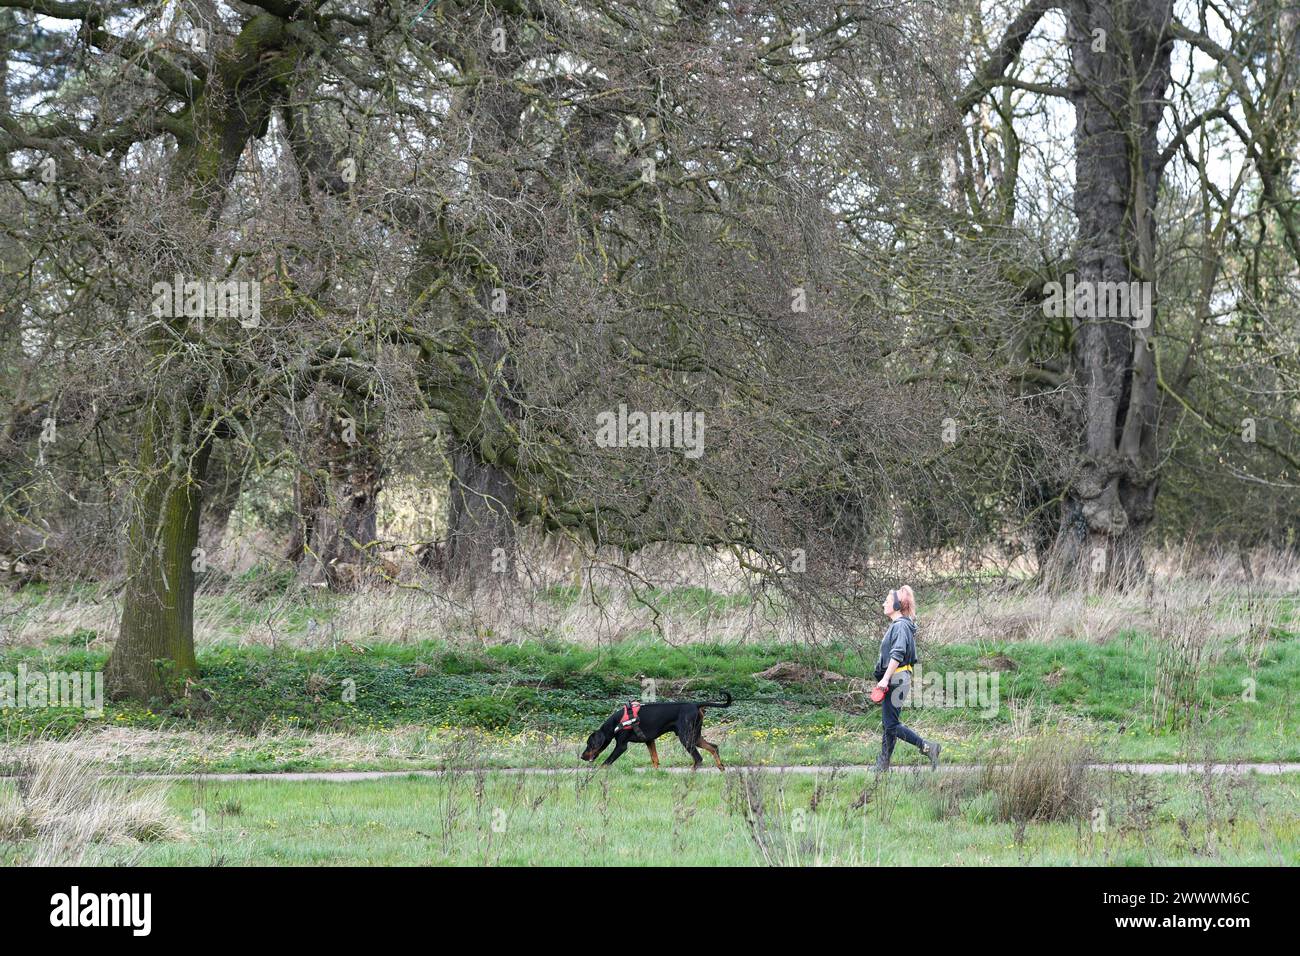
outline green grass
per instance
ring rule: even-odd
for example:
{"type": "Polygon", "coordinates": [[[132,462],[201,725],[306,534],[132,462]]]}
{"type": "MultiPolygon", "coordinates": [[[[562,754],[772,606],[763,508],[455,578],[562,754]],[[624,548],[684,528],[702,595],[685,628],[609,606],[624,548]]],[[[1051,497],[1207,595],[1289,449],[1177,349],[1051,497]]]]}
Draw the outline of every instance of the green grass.
{"type": "Polygon", "coordinates": [[[286,782],[182,783],[173,785],[169,798],[177,816],[193,833],[186,841],[95,848],[95,861],[167,865],[420,865],[749,865],[773,863],[984,865],[1296,865],[1300,859],[1300,777],[1205,781],[1199,778],[1135,778],[1112,775],[1098,782],[1094,803],[1106,812],[1104,828],[1085,820],[1017,825],[997,822],[987,792],[948,775],[890,775],[883,780],[857,772],[819,776],[761,774],[748,791],[739,774],[642,774],[615,770],[539,777],[486,772],[446,778],[406,778],[348,783],[286,782]]]}
{"type": "MultiPolygon", "coordinates": [[[[645,633],[612,645],[580,646],[553,639],[498,644],[341,642],[333,649],[244,647],[221,643],[200,648],[200,676],[184,698],[151,706],[111,703],[99,720],[74,711],[0,708],[0,759],[39,737],[94,765],[124,772],[472,768],[466,775],[350,783],[184,781],[169,785],[169,804],[183,825],[195,827],[190,840],[94,847],[98,862],[160,864],[755,864],[759,863],[1212,865],[1296,863],[1300,836],[1300,775],[1272,778],[1135,777],[1097,773],[1089,805],[1106,823],[1094,829],[1091,813],[1063,822],[1001,823],[997,793],[982,788],[977,774],[869,776],[849,769],[819,776],[633,773],[650,763],[645,748],[635,747],[610,771],[542,776],[498,774],[503,767],[576,767],[579,742],[620,702],[640,695],[639,674],[658,679],[661,698],[698,699],[732,692],[736,706],[707,716],[706,730],[732,768],[772,765],[857,765],[872,762],[879,746],[880,713],[863,700],[877,645],[845,642],[816,647],[771,643],[670,645],[645,633]],[[781,660],[835,672],[858,682],[775,683],[753,676],[781,660]]],[[[1162,650],[1150,636],[1132,629],[1103,644],[1072,640],[920,645],[926,673],[972,672],[998,676],[999,707],[988,717],[977,708],[914,707],[905,718],[917,730],[944,743],[947,764],[974,765],[1073,741],[1112,761],[1300,761],[1300,641],[1294,612],[1287,614],[1254,663],[1228,642],[1208,648],[1200,680],[1173,719],[1157,725],[1152,714],[1162,650]]],[[[330,600],[281,607],[282,577],[260,571],[239,584],[262,598],[209,596],[237,631],[275,612],[288,631],[305,633],[309,620],[330,621],[330,600]]],[[[84,629],[51,638],[42,646],[0,648],[0,670],[101,670],[108,655],[99,634],[84,629]]],[[[686,590],[650,596],[680,613],[715,613],[729,606],[711,592],[686,590]]],[[[687,766],[690,760],[673,741],[659,749],[665,766],[687,766]]],[[[25,848],[0,839],[0,863],[20,860],[25,848]]],[[[920,763],[919,754],[900,744],[896,764],[920,763]]],[[[558,588],[545,599],[563,605],[577,594],[558,588]]]]}
{"type": "MultiPolygon", "coordinates": [[[[108,727],[260,733],[273,737],[269,750],[198,764],[201,754],[172,754],[184,767],[201,765],[211,769],[305,769],[332,766],[328,758],[300,759],[293,754],[295,735],[334,733],[391,736],[400,744],[390,757],[365,766],[441,766],[447,749],[427,744],[430,739],[459,740],[464,730],[477,731],[481,748],[497,765],[564,765],[578,742],[618,703],[641,694],[637,674],[652,674],[661,682],[661,696],[701,699],[729,690],[738,700],[730,710],[712,712],[709,724],[723,724],[724,748],[734,763],[861,763],[870,761],[879,730],[879,713],[837,683],[780,684],[751,676],[783,659],[866,679],[873,663],[848,646],[728,645],[693,644],[675,648],[644,638],[600,650],[547,641],[469,649],[432,643],[318,650],[212,647],[200,652],[200,681],[187,698],[153,707],[110,703],[103,718],[93,721],[74,711],[8,709],[0,713],[0,728],[7,740],[70,735],[108,727]],[[412,749],[400,741],[419,737],[422,743],[412,749]],[[537,740],[554,741],[553,754],[537,740]]],[[[1153,725],[1151,701],[1156,669],[1156,649],[1144,635],[1130,634],[1103,645],[1082,642],[958,645],[922,649],[926,672],[983,671],[998,657],[1000,708],[989,718],[977,708],[919,708],[905,718],[922,733],[945,741],[949,761],[973,762],[1043,732],[1064,727],[1095,742],[1108,759],[1169,761],[1198,757],[1188,749],[1210,747],[1216,760],[1300,760],[1300,640],[1286,634],[1270,642],[1255,671],[1237,651],[1228,649],[1209,666],[1195,697],[1196,713],[1172,727],[1153,725]],[[1255,701],[1242,697],[1244,678],[1255,680],[1255,701]]],[[[57,638],[44,646],[0,652],[0,669],[101,670],[107,654],[57,638]]]]}
{"type": "MultiPolygon", "coordinates": [[[[437,767],[456,762],[470,749],[476,762],[499,766],[570,766],[579,741],[620,702],[641,695],[638,674],[657,678],[662,698],[703,699],[730,691],[737,699],[731,710],[711,712],[708,723],[732,764],[858,764],[870,762],[878,745],[880,712],[842,682],[777,683],[752,676],[781,660],[869,682],[876,649],[841,643],[816,647],[773,643],[670,645],[645,635],[601,648],[548,639],[490,646],[431,642],[312,650],[214,645],[199,650],[200,678],[185,698],[152,706],[110,703],[102,719],[52,709],[0,710],[0,740],[93,735],[105,727],[159,731],[156,753],[130,755],[127,769],[240,770],[437,767]],[[334,756],[318,739],[336,733],[364,745],[334,756]],[[233,734],[230,745],[218,749],[185,734],[233,734]]],[[[997,677],[999,706],[991,716],[976,708],[915,707],[905,719],[921,733],[944,741],[947,761],[973,763],[1063,729],[1092,741],[1105,759],[1144,761],[1204,760],[1300,761],[1300,638],[1279,627],[1255,667],[1231,644],[1210,653],[1201,681],[1173,722],[1156,725],[1152,702],[1160,651],[1148,635],[1127,631],[1109,642],[971,643],[920,648],[925,673],[975,672],[997,677]],[[1254,701],[1243,694],[1243,681],[1254,681],[1254,701]]],[[[85,630],[51,638],[44,646],[0,648],[0,673],[28,669],[79,671],[102,669],[108,652],[85,630]]],[[[691,608],[722,600],[708,591],[687,589],[659,597],[691,608]]],[[[906,750],[902,762],[919,759],[906,750]]]]}

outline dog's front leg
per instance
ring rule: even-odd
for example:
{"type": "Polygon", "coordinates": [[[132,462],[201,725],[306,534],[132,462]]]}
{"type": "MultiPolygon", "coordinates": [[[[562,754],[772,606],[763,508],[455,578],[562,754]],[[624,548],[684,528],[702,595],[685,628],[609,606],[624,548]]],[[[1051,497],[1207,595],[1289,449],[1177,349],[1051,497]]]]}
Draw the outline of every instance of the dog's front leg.
{"type": "Polygon", "coordinates": [[[611,764],[626,751],[628,744],[626,738],[616,740],[615,748],[603,763],[604,767],[611,764]]]}

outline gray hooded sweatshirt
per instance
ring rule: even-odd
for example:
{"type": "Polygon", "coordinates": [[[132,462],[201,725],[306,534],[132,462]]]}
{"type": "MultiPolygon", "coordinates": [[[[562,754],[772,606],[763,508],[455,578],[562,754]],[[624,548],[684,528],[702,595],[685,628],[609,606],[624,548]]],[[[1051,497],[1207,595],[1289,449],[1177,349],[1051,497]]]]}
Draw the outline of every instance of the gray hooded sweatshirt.
{"type": "Polygon", "coordinates": [[[882,678],[890,659],[897,661],[900,666],[917,663],[917,655],[915,637],[917,626],[914,619],[904,616],[893,621],[883,636],[877,673],[882,678]]]}

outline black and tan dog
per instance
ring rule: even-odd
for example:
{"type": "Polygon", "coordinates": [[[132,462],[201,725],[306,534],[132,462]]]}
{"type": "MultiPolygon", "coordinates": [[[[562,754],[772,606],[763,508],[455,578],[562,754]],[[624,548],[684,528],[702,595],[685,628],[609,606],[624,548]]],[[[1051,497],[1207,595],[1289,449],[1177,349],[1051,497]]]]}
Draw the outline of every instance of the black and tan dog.
{"type": "Polygon", "coordinates": [[[711,754],[719,770],[724,769],[717,747],[702,738],[702,723],[705,707],[725,708],[732,704],[732,696],[725,692],[726,701],[684,702],[656,702],[640,704],[636,723],[629,727],[620,726],[626,710],[620,706],[589,738],[581,755],[582,760],[594,761],[610,742],[615,742],[615,749],[603,763],[608,766],[621,756],[631,742],[642,742],[648,746],[653,766],[659,768],[659,760],[655,744],[657,738],[673,730],[694,761],[693,769],[697,769],[703,761],[698,748],[702,748],[711,754]]]}

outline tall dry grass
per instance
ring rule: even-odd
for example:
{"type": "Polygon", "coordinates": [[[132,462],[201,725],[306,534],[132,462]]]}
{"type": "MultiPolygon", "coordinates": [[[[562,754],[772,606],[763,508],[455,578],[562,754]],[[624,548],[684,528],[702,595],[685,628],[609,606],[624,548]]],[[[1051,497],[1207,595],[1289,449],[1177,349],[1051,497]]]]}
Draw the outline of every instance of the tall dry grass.
{"type": "Polygon", "coordinates": [[[1169,729],[1187,726],[1196,720],[1202,703],[1201,691],[1215,624],[1215,611],[1207,601],[1196,607],[1162,607],[1157,611],[1154,631],[1155,643],[1155,678],[1152,690],[1152,726],[1169,729]]]}
{"type": "Polygon", "coordinates": [[[771,867],[834,866],[861,865],[862,857],[858,848],[838,846],[829,838],[826,818],[818,813],[819,807],[836,787],[838,773],[833,770],[825,776],[819,776],[806,804],[793,802],[786,788],[787,780],[782,775],[746,768],[727,776],[725,788],[728,811],[743,821],[751,843],[763,865],[771,867]]]}
{"type": "MultiPolygon", "coordinates": [[[[546,637],[584,645],[616,643],[650,632],[668,643],[806,640],[810,635],[772,604],[748,599],[758,592],[728,557],[662,548],[627,559],[603,554],[599,560],[553,544],[531,546],[524,587],[506,592],[451,593],[408,561],[394,580],[358,593],[336,594],[301,583],[269,588],[266,578],[215,578],[200,591],[196,608],[196,643],[318,647],[431,640],[490,643],[546,637]],[[688,587],[714,600],[661,600],[663,594],[688,587]]],[[[923,639],[930,644],[1076,639],[1102,644],[1129,630],[1155,634],[1161,610],[1195,613],[1208,602],[1214,609],[1208,624],[1213,645],[1231,641],[1257,662],[1280,620],[1282,603],[1300,591],[1300,559],[1285,552],[1261,551],[1248,556],[1203,553],[1184,548],[1156,552],[1148,562],[1153,574],[1147,589],[1121,594],[1055,593],[991,578],[973,587],[917,582],[923,639]]],[[[108,585],[41,594],[0,593],[0,644],[38,645],[54,639],[91,648],[104,647],[114,636],[120,615],[119,595],[108,585]]],[[[864,620],[829,635],[867,641],[878,636],[878,622],[867,600],[864,620]]]]}
{"type": "Polygon", "coordinates": [[[1003,821],[1019,823],[1070,820],[1084,816],[1095,803],[1093,792],[1095,783],[1089,766],[1096,758],[1095,750],[1088,743],[1052,734],[1038,738],[1027,747],[1002,760],[995,759],[984,766],[979,786],[994,795],[997,817],[1003,821]]]}
{"type": "Polygon", "coordinates": [[[1103,644],[1126,632],[1160,633],[1161,617],[1199,616],[1211,643],[1226,644],[1234,642],[1257,660],[1282,618],[1284,604],[1293,593],[1275,593],[1258,586],[1177,580],[1135,592],[1102,594],[1060,593],[1037,589],[986,593],[959,599],[946,600],[931,609],[921,608],[921,621],[926,641],[934,644],[991,642],[1041,642],[1064,639],[1103,644]]]}
{"type": "Polygon", "coordinates": [[[184,839],[186,835],[168,806],[166,788],[155,784],[142,784],[118,778],[100,778],[97,764],[48,749],[39,753],[25,753],[11,759],[2,771],[9,779],[0,783],[0,857],[10,864],[47,867],[83,865],[97,846],[129,847],[133,844],[184,839]]]}
{"type": "Polygon", "coordinates": [[[1158,582],[1192,581],[1215,586],[1245,586],[1269,592],[1294,594],[1300,591],[1300,552],[1272,547],[1245,549],[1233,547],[1207,547],[1188,542],[1163,547],[1153,552],[1147,560],[1148,568],[1158,582]]]}

